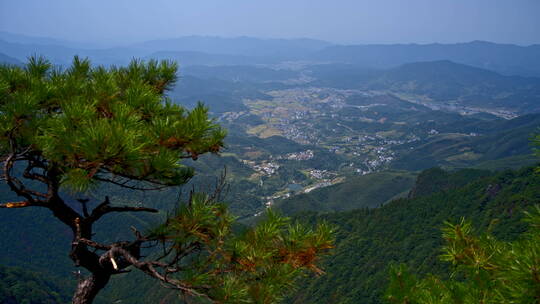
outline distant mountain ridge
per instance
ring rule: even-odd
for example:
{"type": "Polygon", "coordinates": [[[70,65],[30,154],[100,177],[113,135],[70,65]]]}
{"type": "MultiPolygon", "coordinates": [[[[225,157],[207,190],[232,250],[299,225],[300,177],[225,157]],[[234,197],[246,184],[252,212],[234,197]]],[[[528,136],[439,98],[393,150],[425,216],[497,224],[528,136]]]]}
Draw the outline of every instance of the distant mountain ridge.
{"type": "Polygon", "coordinates": [[[14,58],[1,53],[0,54],[0,64],[12,64],[19,65],[23,63],[14,58]]]}
{"type": "Polygon", "coordinates": [[[60,65],[66,65],[70,64],[76,54],[77,55],[90,58],[95,64],[110,65],[114,64],[119,65],[127,64],[133,58],[141,58],[148,54],[144,52],[133,49],[118,48],[106,49],[82,49],[53,44],[49,44],[45,45],[41,44],[17,43],[9,42],[0,39],[0,52],[24,62],[30,56],[39,55],[44,56],[55,64],[60,65]]]}
{"type": "MultiPolygon", "coordinates": [[[[94,45],[41,37],[36,37],[0,32],[0,52],[20,60],[32,54],[42,54],[61,64],[68,62],[74,54],[91,57],[98,64],[125,64],[131,57],[146,58],[155,53],[166,52],[171,55],[177,52],[205,53],[207,57],[200,55],[196,64],[249,64],[272,63],[283,61],[303,61],[317,63],[342,63],[355,64],[365,67],[384,69],[396,67],[406,63],[425,61],[449,60],[455,62],[495,71],[505,75],[540,76],[540,45],[521,46],[478,41],[450,44],[399,44],[339,45],[320,40],[303,38],[295,39],[265,39],[249,37],[239,37],[229,38],[206,36],[188,36],[171,39],[164,39],[148,41],[126,45],[122,47],[98,48],[94,45]],[[219,60],[207,54],[221,56],[219,60]],[[245,60],[240,57],[226,57],[231,56],[247,56],[245,60]],[[227,62],[230,58],[234,62],[227,62]]],[[[191,58],[183,54],[188,65],[191,58]]]]}
{"type": "Polygon", "coordinates": [[[315,66],[311,74],[316,78],[315,85],[350,89],[381,90],[412,94],[429,98],[436,102],[452,102],[461,106],[510,109],[523,113],[540,112],[540,77],[508,76],[489,70],[446,60],[407,63],[384,70],[377,70],[361,67],[357,65],[329,64],[328,67],[322,66],[315,66]]]}
{"type": "Polygon", "coordinates": [[[191,51],[157,51],[144,57],[144,59],[173,60],[177,62],[182,66],[204,65],[209,66],[219,66],[242,65],[251,65],[275,62],[269,58],[231,54],[220,54],[191,51]]]}
{"type": "Polygon", "coordinates": [[[412,62],[446,60],[491,70],[507,75],[540,76],[540,45],[521,46],[480,41],[471,41],[473,42],[450,44],[404,44],[368,45],[330,46],[312,55],[311,59],[333,62],[351,63],[374,68],[389,68],[412,62]]]}
{"type": "Polygon", "coordinates": [[[108,65],[113,64],[126,64],[132,58],[156,58],[176,59],[180,57],[185,65],[204,64],[217,65],[240,64],[255,64],[273,62],[277,59],[282,60],[301,59],[307,54],[320,50],[333,44],[324,41],[304,38],[296,39],[265,39],[246,37],[227,38],[204,36],[189,36],[172,39],[155,40],[132,44],[120,47],[100,48],[93,45],[42,37],[33,37],[3,32],[0,32],[0,52],[23,61],[28,56],[36,54],[45,56],[59,64],[68,64],[74,55],[78,55],[91,58],[95,63],[108,65]]]}
{"type": "Polygon", "coordinates": [[[309,52],[319,51],[334,44],[320,40],[302,38],[298,39],[265,39],[249,37],[238,37],[228,38],[208,36],[188,36],[171,39],[154,40],[131,45],[129,47],[140,49],[152,50],[153,52],[162,51],[184,52],[186,51],[199,52],[213,54],[256,56],[279,56],[288,57],[292,55],[299,56],[309,52]]]}
{"type": "Polygon", "coordinates": [[[98,48],[103,45],[98,43],[84,42],[79,42],[53,38],[33,36],[0,31],[0,40],[12,43],[24,44],[45,45],[52,45],[68,47],[73,48],[85,48],[87,49],[98,48]]]}

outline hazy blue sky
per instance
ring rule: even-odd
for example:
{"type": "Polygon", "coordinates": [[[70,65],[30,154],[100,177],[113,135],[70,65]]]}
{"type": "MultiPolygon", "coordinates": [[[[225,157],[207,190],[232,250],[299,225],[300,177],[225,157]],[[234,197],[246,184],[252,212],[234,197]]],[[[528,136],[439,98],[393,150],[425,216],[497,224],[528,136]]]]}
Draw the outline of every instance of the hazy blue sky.
{"type": "Polygon", "coordinates": [[[82,41],[87,40],[95,41],[124,42],[193,35],[276,37],[283,38],[305,37],[322,39],[342,43],[397,43],[458,42],[476,40],[523,44],[540,43],[540,0],[188,0],[0,0],[0,31],[4,31],[82,41]]]}

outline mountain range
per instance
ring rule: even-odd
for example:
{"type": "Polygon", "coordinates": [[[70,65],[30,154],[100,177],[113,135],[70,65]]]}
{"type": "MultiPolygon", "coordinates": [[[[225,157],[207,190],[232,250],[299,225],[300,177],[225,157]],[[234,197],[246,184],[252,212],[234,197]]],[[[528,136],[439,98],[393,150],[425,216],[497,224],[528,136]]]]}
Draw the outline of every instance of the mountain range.
{"type": "Polygon", "coordinates": [[[405,63],[427,61],[448,60],[477,67],[491,70],[508,75],[539,76],[540,66],[540,60],[538,56],[540,52],[540,45],[522,46],[492,43],[483,41],[473,41],[473,42],[450,44],[423,44],[367,45],[345,46],[330,46],[314,54],[312,58],[320,60],[357,64],[365,67],[380,68],[386,68],[398,66],[405,63]]]}
{"type": "Polygon", "coordinates": [[[491,70],[507,75],[540,76],[540,45],[523,46],[494,43],[479,41],[451,44],[399,44],[377,45],[338,45],[328,42],[311,39],[264,39],[248,37],[227,38],[206,36],[193,36],[149,41],[118,47],[100,47],[90,44],[84,44],[48,38],[36,37],[0,32],[0,52],[23,61],[29,56],[36,53],[42,54],[60,64],[68,64],[74,55],[88,56],[97,64],[125,64],[131,57],[148,58],[154,54],[160,57],[174,59],[182,58],[181,64],[192,65],[191,57],[198,58],[197,64],[266,64],[287,61],[302,61],[320,63],[344,63],[355,64],[368,68],[390,68],[412,62],[450,60],[454,62],[491,70]]]}

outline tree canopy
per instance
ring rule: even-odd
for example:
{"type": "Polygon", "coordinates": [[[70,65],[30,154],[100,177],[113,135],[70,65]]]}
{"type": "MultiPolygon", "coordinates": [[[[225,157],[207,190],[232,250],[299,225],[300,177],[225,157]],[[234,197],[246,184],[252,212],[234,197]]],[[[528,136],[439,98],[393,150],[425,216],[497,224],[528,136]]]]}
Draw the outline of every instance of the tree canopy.
{"type": "MultiPolygon", "coordinates": [[[[440,260],[451,263],[453,270],[446,281],[434,275],[419,279],[407,269],[406,265],[393,265],[390,271],[390,282],[385,297],[388,302],[404,304],[443,303],[540,303],[540,207],[536,204],[531,211],[525,211],[524,221],[529,224],[529,229],[514,242],[506,242],[498,240],[489,232],[479,236],[475,236],[472,222],[462,218],[458,225],[446,221],[442,236],[446,243],[442,249],[440,260]]],[[[536,134],[531,139],[531,145],[540,146],[540,135],[536,134]]],[[[540,151],[536,147],[535,154],[540,156],[540,151]]],[[[497,225],[497,221],[493,221],[490,226],[497,225]]],[[[540,167],[536,166],[536,171],[538,175],[540,167]]]]}
{"type": "MultiPolygon", "coordinates": [[[[33,168],[38,168],[39,160],[46,160],[47,166],[54,167],[60,185],[81,192],[102,181],[120,183],[125,179],[150,182],[159,185],[175,185],[183,183],[192,176],[193,171],[177,161],[181,158],[195,158],[206,152],[219,152],[223,145],[225,132],[208,117],[208,110],[201,105],[189,111],[163,97],[163,93],[176,82],[176,63],[164,61],[132,62],[128,67],[92,68],[89,61],[75,57],[72,66],[65,70],[53,67],[47,60],[40,58],[31,58],[24,69],[16,67],[3,67],[0,71],[0,96],[2,100],[0,122],[0,146],[3,155],[13,153],[26,155],[34,158],[33,168]]],[[[17,158],[11,158],[7,164],[15,162],[17,158]]]]}
{"type": "Polygon", "coordinates": [[[443,280],[435,276],[430,276],[424,279],[419,280],[407,270],[406,266],[395,266],[391,271],[391,279],[386,298],[391,303],[412,304],[435,303],[537,303],[540,299],[540,209],[537,205],[534,210],[526,213],[526,220],[530,225],[529,230],[518,240],[514,242],[507,242],[499,241],[489,234],[485,234],[479,237],[473,235],[471,222],[463,220],[458,224],[447,223],[443,231],[443,236],[446,241],[441,259],[450,263],[454,266],[454,270],[449,280],[443,280]]]}
{"type": "Polygon", "coordinates": [[[97,202],[91,198],[67,199],[72,193],[82,197],[90,189],[98,190],[102,184],[111,184],[129,190],[151,191],[184,184],[194,175],[193,170],[181,163],[181,159],[190,158],[195,160],[203,153],[218,153],[223,149],[226,132],[208,115],[208,109],[201,104],[190,110],[174,103],[165,95],[177,79],[177,64],[166,61],[133,61],[126,67],[92,67],[88,60],[75,57],[71,66],[65,69],[54,66],[43,57],[32,57],[24,67],[0,65],[0,154],[3,165],[2,179],[22,200],[0,204],[1,208],[43,207],[52,210],[52,215],[74,231],[70,255],[76,266],[85,268],[90,274],[79,281],[72,303],[91,303],[99,291],[105,287],[112,275],[126,272],[127,268],[136,268],[184,295],[222,303],[272,303],[282,296],[284,287],[293,283],[295,277],[307,270],[322,273],[315,263],[332,247],[332,229],[323,224],[313,230],[271,213],[256,227],[243,229],[242,233],[233,233],[234,218],[219,199],[219,189],[213,194],[192,194],[187,202],[181,203],[176,211],[166,218],[163,224],[148,233],[142,233],[133,228],[133,239],[104,244],[93,240],[93,226],[106,214],[122,212],[155,212],[159,210],[136,204],[115,205],[107,197],[97,202]],[[159,245],[164,249],[143,255],[140,248],[159,245]]]}

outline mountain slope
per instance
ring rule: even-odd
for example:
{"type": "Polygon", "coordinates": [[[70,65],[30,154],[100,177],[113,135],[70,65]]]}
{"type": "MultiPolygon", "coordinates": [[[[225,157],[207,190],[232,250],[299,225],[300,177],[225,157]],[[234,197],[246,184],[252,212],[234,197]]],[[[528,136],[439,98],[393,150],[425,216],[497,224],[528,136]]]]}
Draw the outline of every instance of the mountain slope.
{"type": "Polygon", "coordinates": [[[369,87],[375,89],[388,88],[392,91],[410,93],[426,96],[437,101],[455,101],[462,105],[484,107],[499,107],[531,112],[540,111],[540,78],[530,78],[514,76],[505,76],[487,70],[446,61],[440,61],[411,63],[389,70],[375,80],[370,81],[369,87]]]}
{"type": "Polygon", "coordinates": [[[370,69],[356,65],[333,64],[313,66],[310,71],[315,80],[310,85],[327,86],[346,89],[353,89],[387,91],[402,95],[413,95],[407,98],[417,102],[429,102],[436,106],[453,106],[488,109],[510,110],[522,113],[540,112],[540,78],[535,77],[505,76],[489,70],[445,60],[430,61],[406,63],[397,67],[381,70],[370,69]]]}
{"type": "Polygon", "coordinates": [[[322,212],[343,211],[362,208],[371,208],[378,207],[387,201],[398,195],[409,190],[414,184],[414,174],[406,172],[393,172],[392,171],[375,173],[362,176],[350,177],[345,182],[331,186],[314,190],[310,192],[294,196],[277,202],[275,208],[288,215],[292,215],[302,211],[308,210],[322,212]]]}
{"type": "Polygon", "coordinates": [[[46,278],[38,273],[14,267],[6,267],[0,265],[0,303],[7,304],[51,304],[70,303],[71,296],[67,293],[65,289],[55,282],[51,282],[50,278],[46,278]]]}
{"type": "Polygon", "coordinates": [[[483,162],[521,155],[531,155],[533,151],[530,145],[530,139],[533,133],[537,132],[540,121],[540,114],[523,115],[511,120],[496,120],[473,122],[469,124],[462,124],[452,131],[453,133],[436,134],[419,143],[403,145],[397,148],[402,154],[391,164],[392,168],[400,170],[422,170],[433,166],[466,167],[475,165],[483,162]]]}
{"type": "Polygon", "coordinates": [[[518,220],[522,217],[522,211],[535,204],[540,204],[540,176],[534,173],[532,168],[527,168],[517,171],[508,171],[470,181],[471,172],[459,177],[449,174],[442,174],[438,171],[428,172],[416,185],[417,195],[410,199],[399,199],[377,209],[367,209],[321,216],[306,215],[302,218],[312,222],[325,220],[338,227],[337,241],[335,253],[325,263],[326,275],[305,280],[287,303],[382,303],[381,297],[388,280],[388,266],[392,263],[406,263],[418,273],[431,273],[440,274],[447,273],[448,265],[439,261],[438,256],[443,242],[440,229],[446,220],[456,222],[463,216],[473,221],[477,229],[485,230],[493,220],[498,220],[493,229],[496,236],[505,240],[511,240],[524,231],[526,225],[518,220]],[[454,180],[442,183],[444,189],[433,189],[429,183],[434,179],[446,179],[454,180]]]}

